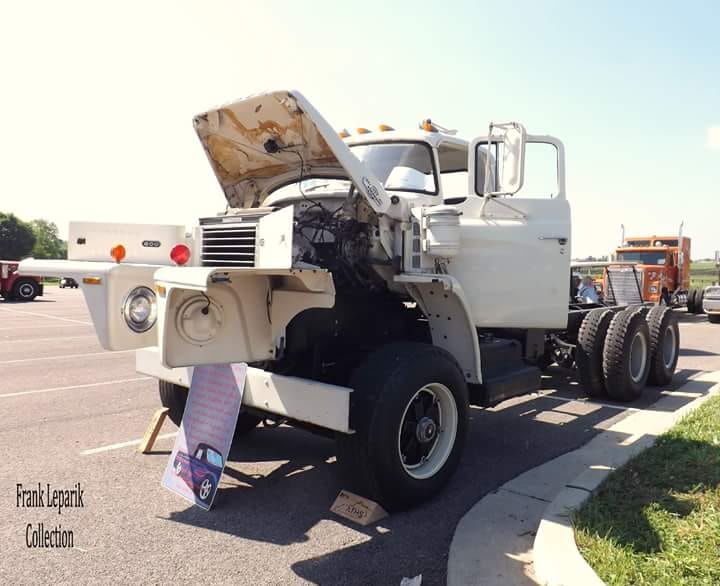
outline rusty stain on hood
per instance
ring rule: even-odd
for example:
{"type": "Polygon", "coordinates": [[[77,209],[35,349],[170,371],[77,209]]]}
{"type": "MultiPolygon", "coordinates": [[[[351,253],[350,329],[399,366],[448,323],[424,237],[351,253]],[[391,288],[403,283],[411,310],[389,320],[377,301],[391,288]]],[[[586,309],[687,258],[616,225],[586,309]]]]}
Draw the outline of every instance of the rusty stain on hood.
{"type": "Polygon", "coordinates": [[[234,207],[254,207],[273,189],[299,178],[301,174],[301,160],[304,164],[303,175],[343,173],[343,168],[313,121],[304,113],[291,93],[283,91],[256,95],[199,115],[194,118],[194,125],[218,180],[230,205],[234,207]],[[278,152],[269,152],[264,145],[271,140],[281,148],[278,152]]]}

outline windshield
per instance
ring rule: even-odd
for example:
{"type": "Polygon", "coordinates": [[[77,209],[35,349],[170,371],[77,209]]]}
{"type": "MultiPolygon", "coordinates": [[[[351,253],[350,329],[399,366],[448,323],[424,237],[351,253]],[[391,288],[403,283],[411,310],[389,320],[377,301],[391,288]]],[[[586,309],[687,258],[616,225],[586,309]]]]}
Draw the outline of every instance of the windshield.
{"type": "MultiPolygon", "coordinates": [[[[435,170],[431,147],[425,143],[417,142],[392,142],[390,143],[379,143],[350,146],[351,150],[381,182],[387,190],[419,192],[434,195],[438,193],[435,170]]],[[[346,191],[350,189],[351,183],[348,179],[308,177],[301,182],[294,182],[283,186],[272,192],[274,198],[278,196],[308,195],[313,193],[346,191]]]]}
{"type": "Polygon", "coordinates": [[[624,252],[618,253],[617,258],[618,261],[632,261],[647,265],[665,265],[665,252],[639,251],[637,252],[624,252]]]}
{"type": "Polygon", "coordinates": [[[370,144],[355,145],[350,147],[353,154],[361,160],[380,181],[387,190],[422,192],[434,195],[438,194],[431,148],[425,143],[409,143],[391,142],[370,144]]]}

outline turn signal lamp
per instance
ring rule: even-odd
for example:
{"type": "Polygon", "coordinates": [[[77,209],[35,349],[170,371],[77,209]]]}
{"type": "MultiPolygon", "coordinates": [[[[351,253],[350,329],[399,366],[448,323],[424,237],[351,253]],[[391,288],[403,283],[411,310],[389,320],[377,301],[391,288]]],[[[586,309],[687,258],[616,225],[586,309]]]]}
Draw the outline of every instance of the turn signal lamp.
{"type": "Polygon", "coordinates": [[[392,127],[388,125],[384,124],[380,124],[378,127],[379,131],[383,132],[388,131],[393,131],[396,130],[392,127]]]}
{"type": "Polygon", "coordinates": [[[350,133],[345,129],[342,130],[338,132],[338,134],[339,137],[344,139],[350,136],[350,133]]]}
{"type": "Polygon", "coordinates": [[[356,131],[359,134],[364,134],[371,133],[371,131],[370,130],[366,128],[360,127],[361,128],[357,128],[356,131]]]}
{"type": "Polygon", "coordinates": [[[420,126],[422,130],[426,131],[427,132],[437,132],[437,129],[432,123],[430,118],[423,120],[420,126]]]}
{"type": "Polygon", "coordinates": [[[111,248],[110,255],[114,259],[116,263],[120,263],[126,256],[126,249],[122,244],[118,244],[111,248]]]}
{"type": "Polygon", "coordinates": [[[188,246],[184,244],[177,244],[170,250],[170,257],[172,261],[176,264],[180,266],[184,265],[190,260],[191,252],[188,246]]]}

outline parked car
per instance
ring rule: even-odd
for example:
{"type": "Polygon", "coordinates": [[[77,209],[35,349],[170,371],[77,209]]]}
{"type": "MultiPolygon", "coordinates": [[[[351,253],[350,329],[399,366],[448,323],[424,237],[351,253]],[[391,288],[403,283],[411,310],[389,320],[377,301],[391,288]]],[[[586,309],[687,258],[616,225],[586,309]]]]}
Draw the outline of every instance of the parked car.
{"type": "Polygon", "coordinates": [[[73,278],[69,277],[62,277],[60,280],[59,284],[59,288],[78,288],[78,283],[73,278]]]}
{"type": "Polygon", "coordinates": [[[704,288],[704,295],[702,299],[702,308],[707,315],[709,322],[715,324],[720,323],[720,285],[714,285],[704,288]]]}
{"type": "Polygon", "coordinates": [[[189,455],[183,452],[178,452],[173,466],[176,475],[181,477],[203,503],[208,503],[211,499],[223,470],[223,457],[219,451],[205,443],[199,443],[193,455],[189,455]]]}

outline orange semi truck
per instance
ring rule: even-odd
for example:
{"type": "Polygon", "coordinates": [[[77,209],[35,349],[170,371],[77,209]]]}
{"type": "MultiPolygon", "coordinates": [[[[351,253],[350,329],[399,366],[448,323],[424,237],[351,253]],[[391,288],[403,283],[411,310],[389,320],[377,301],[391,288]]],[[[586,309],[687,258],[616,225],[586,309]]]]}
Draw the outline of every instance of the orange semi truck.
{"type": "Polygon", "coordinates": [[[624,229],[622,245],[618,247],[613,255],[613,260],[626,263],[633,262],[635,266],[621,265],[608,265],[604,283],[605,296],[620,302],[630,293],[629,288],[633,289],[632,293],[636,296],[638,287],[643,301],[671,305],[679,305],[692,304],[695,291],[690,291],[691,238],[682,237],[682,230],[678,236],[660,236],[656,235],[624,238],[624,229]],[[608,281],[607,272],[612,276],[608,281]]]}

